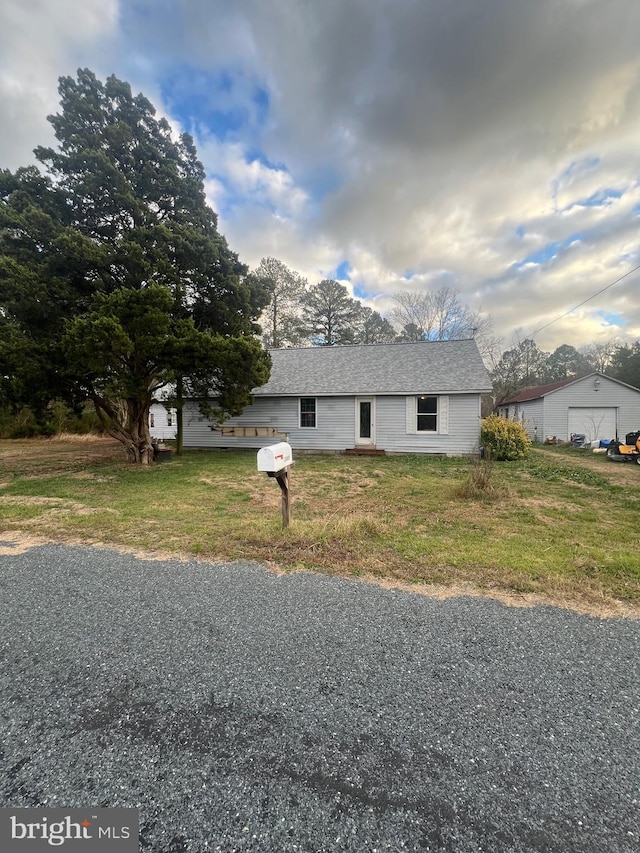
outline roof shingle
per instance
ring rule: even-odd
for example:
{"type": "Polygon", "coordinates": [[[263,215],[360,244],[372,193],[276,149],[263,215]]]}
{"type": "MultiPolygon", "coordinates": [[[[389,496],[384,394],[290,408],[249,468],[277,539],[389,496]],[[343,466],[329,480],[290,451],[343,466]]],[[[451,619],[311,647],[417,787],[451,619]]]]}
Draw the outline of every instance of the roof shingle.
{"type": "Polygon", "coordinates": [[[454,341],[429,341],[412,343],[330,347],[317,347],[270,350],[273,364],[269,382],[253,391],[255,396],[346,395],[363,395],[431,393],[483,393],[491,390],[491,383],[474,339],[454,341]]]}

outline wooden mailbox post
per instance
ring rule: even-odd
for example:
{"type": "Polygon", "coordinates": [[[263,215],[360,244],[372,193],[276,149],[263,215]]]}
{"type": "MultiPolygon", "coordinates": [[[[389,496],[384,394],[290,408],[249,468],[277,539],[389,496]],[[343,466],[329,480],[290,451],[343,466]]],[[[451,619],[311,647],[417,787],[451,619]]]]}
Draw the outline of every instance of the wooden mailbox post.
{"type": "Polygon", "coordinates": [[[257,458],[258,471],[266,472],[268,476],[276,479],[281,490],[282,496],[282,528],[288,527],[290,522],[290,470],[293,465],[292,448],[287,442],[281,442],[274,445],[262,448],[258,451],[257,458]]]}

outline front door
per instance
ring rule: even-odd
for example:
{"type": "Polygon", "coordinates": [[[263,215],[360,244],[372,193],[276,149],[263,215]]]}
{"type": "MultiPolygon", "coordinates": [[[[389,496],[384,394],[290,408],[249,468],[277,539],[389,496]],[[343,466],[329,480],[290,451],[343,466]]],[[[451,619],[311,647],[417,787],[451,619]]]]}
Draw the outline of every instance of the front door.
{"type": "Polygon", "coordinates": [[[371,446],[375,444],[375,402],[374,398],[356,398],[356,445],[363,446],[371,446]]]}

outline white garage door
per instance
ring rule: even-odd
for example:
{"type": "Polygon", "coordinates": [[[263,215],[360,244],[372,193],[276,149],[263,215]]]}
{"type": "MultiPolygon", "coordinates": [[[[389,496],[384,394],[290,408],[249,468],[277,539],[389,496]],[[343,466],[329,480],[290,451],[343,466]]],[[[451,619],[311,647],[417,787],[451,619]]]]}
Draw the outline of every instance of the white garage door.
{"type": "Polygon", "coordinates": [[[584,434],[588,440],[593,440],[607,438],[614,438],[616,433],[616,409],[611,407],[587,408],[570,407],[568,411],[568,434],[584,434]]]}

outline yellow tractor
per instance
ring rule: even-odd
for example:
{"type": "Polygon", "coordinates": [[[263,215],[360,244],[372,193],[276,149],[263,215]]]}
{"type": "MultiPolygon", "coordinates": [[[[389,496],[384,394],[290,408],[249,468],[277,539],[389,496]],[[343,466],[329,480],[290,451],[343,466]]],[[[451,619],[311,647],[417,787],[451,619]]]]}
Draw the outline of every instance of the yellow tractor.
{"type": "Polygon", "coordinates": [[[607,456],[610,461],[629,462],[634,461],[640,465],[640,431],[630,433],[627,433],[625,437],[625,443],[621,443],[617,438],[611,441],[607,448],[607,456]]]}

